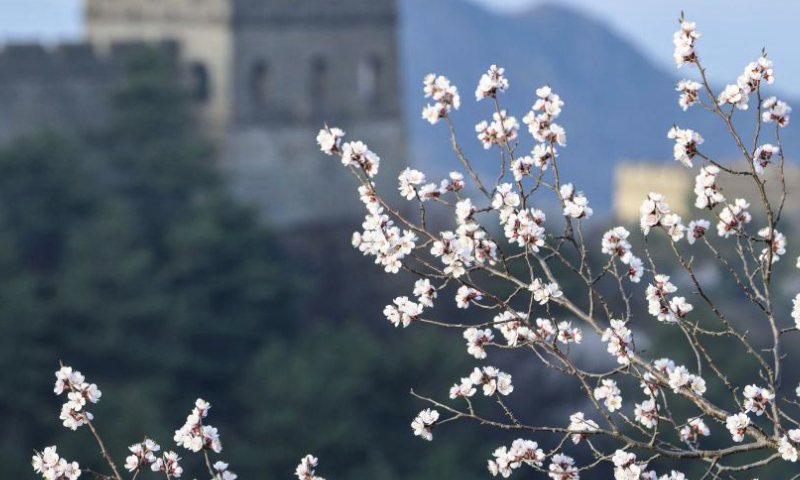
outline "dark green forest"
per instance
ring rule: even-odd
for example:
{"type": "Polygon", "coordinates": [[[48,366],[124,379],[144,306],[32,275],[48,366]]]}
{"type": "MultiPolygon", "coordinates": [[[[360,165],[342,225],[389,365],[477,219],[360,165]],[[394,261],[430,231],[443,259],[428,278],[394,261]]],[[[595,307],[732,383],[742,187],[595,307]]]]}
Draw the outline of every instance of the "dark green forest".
{"type": "MultiPolygon", "coordinates": [[[[173,449],[172,437],[199,396],[213,403],[210,423],[218,427],[225,447],[222,456],[242,478],[290,478],[300,457],[310,452],[325,458],[325,469],[341,479],[480,477],[485,463],[466,452],[490,449],[482,437],[432,445],[415,440],[408,425],[421,405],[410,398],[408,388],[439,389],[469,368],[459,338],[447,345],[436,333],[390,331],[379,311],[392,297],[392,284],[349,246],[349,231],[336,231],[325,240],[299,232],[272,232],[252,211],[231,199],[210,145],[198,131],[186,92],[175,82],[171,64],[155,52],[144,52],[132,60],[124,82],[109,96],[113,114],[103,129],[78,139],[47,130],[18,140],[0,150],[0,370],[0,409],[5,412],[0,447],[3,478],[34,478],[29,462],[34,449],[55,444],[64,455],[102,473],[105,467],[88,430],[68,431],[58,421],[60,402],[51,392],[60,360],[80,370],[103,391],[102,401],[93,409],[95,424],[119,462],[124,461],[127,446],[148,436],[173,449]],[[348,272],[353,263],[368,273],[354,279],[348,272]],[[302,249],[287,246],[304,237],[302,249]]],[[[187,478],[204,474],[184,451],[187,478]]]]}

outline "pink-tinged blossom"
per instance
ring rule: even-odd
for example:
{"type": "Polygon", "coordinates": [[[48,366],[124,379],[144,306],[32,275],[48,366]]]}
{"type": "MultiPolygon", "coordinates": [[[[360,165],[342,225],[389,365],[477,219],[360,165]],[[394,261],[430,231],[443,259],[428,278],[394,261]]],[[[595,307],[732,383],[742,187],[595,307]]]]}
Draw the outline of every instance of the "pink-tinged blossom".
{"type": "Polygon", "coordinates": [[[790,120],[790,114],[792,110],[790,106],[784,102],[777,99],[778,98],[773,96],[766,99],[762,102],[762,120],[767,123],[776,122],[779,127],[783,127],[787,126],[790,120]]]}
{"type": "Polygon", "coordinates": [[[505,69],[497,66],[498,65],[491,65],[487,72],[481,76],[475,93],[477,102],[485,98],[496,98],[498,92],[503,92],[509,88],[509,81],[504,75],[505,69]]]}
{"type": "Polygon", "coordinates": [[[782,436],[779,442],[778,452],[783,460],[791,462],[797,462],[798,458],[798,448],[800,445],[800,429],[793,429],[788,431],[786,435],[782,436]]]}
{"type": "Polygon", "coordinates": [[[32,467],[35,473],[40,474],[44,480],[77,480],[81,473],[80,465],[76,462],[70,462],[58,455],[56,446],[51,446],[46,448],[41,452],[37,452],[32,458],[32,467]]]}
{"type": "Polygon", "coordinates": [[[414,419],[411,424],[411,426],[415,436],[418,436],[424,440],[431,441],[433,437],[432,430],[439,418],[439,412],[431,409],[424,409],[414,419]]]}
{"type": "Polygon", "coordinates": [[[754,169],[758,175],[763,175],[767,167],[772,163],[771,161],[773,156],[779,154],[780,148],[771,144],[763,144],[758,147],[755,152],[753,158],[753,163],[754,169]]]}
{"type": "Polygon", "coordinates": [[[699,102],[698,93],[702,86],[699,82],[688,80],[679,80],[675,90],[681,92],[678,103],[681,108],[685,111],[691,106],[699,102]]]}
{"type": "Polygon", "coordinates": [[[487,355],[485,349],[485,345],[494,339],[494,335],[490,329],[483,329],[469,328],[464,331],[463,336],[466,341],[467,349],[468,353],[477,359],[485,359],[487,355]]]}
{"type": "Polygon", "coordinates": [[[762,250],[759,256],[759,260],[764,263],[769,261],[770,251],[771,249],[771,263],[776,263],[786,252],[787,241],[785,235],[774,229],[771,232],[769,227],[764,227],[758,231],[758,236],[766,242],[768,246],[762,250]]]}
{"type": "Polygon", "coordinates": [[[751,221],[752,217],[747,210],[751,205],[745,200],[737,197],[733,204],[728,204],[720,211],[719,218],[717,225],[717,232],[720,237],[727,238],[731,235],[737,233],[741,227],[751,221]]]}
{"type": "Polygon", "coordinates": [[[753,384],[745,386],[743,393],[744,400],[743,403],[744,413],[754,413],[758,416],[763,415],[766,411],[768,402],[769,403],[775,400],[775,394],[767,389],[753,384]]]}
{"type": "Polygon", "coordinates": [[[748,416],[744,413],[739,413],[726,417],[726,426],[730,433],[734,442],[743,442],[746,431],[751,422],[748,416]]]}
{"type": "Polygon", "coordinates": [[[649,398],[640,404],[639,403],[635,404],[635,408],[634,412],[636,421],[638,422],[648,429],[654,428],[658,423],[658,418],[659,406],[653,398],[649,398]]]}
{"type": "Polygon", "coordinates": [[[588,438],[590,432],[596,431],[599,427],[597,423],[590,419],[586,419],[583,412],[576,412],[570,416],[570,422],[568,429],[572,432],[576,432],[571,435],[571,439],[574,444],[578,444],[582,440],[588,438]]]}
{"type": "Polygon", "coordinates": [[[685,64],[691,64],[697,61],[697,55],[695,49],[696,41],[701,37],[700,33],[696,31],[694,22],[682,21],[680,30],[676,31],[673,36],[674,51],[673,55],[678,68],[685,64]]]}
{"type": "Polygon", "coordinates": [[[610,412],[614,412],[622,407],[622,400],[621,391],[613,379],[603,379],[600,386],[594,389],[593,395],[596,400],[603,400],[605,406],[610,412]]]}
{"type": "Polygon", "coordinates": [[[693,167],[692,159],[696,156],[698,152],[697,147],[705,142],[703,137],[695,131],[688,129],[682,129],[674,125],[668,132],[668,138],[675,140],[673,151],[674,159],[687,167],[693,167]]]}
{"type": "Polygon", "coordinates": [[[435,103],[424,106],[422,114],[422,118],[435,125],[440,119],[445,118],[452,109],[458,109],[460,106],[460,98],[457,88],[451,84],[449,78],[431,73],[425,76],[423,80],[423,89],[425,94],[425,98],[431,98],[435,103]]]}
{"type": "Polygon", "coordinates": [[[500,146],[508,144],[512,140],[516,139],[518,135],[519,124],[515,117],[507,115],[506,110],[493,113],[493,120],[491,123],[484,121],[475,126],[476,136],[486,150],[494,146],[500,146]]]}
{"type": "Polygon", "coordinates": [[[155,460],[151,465],[151,470],[154,472],[159,472],[164,473],[171,478],[181,478],[183,470],[179,463],[181,459],[176,452],[170,451],[165,453],[160,457],[156,458],[155,460]]]}
{"type": "Polygon", "coordinates": [[[493,476],[501,475],[503,478],[507,478],[511,475],[512,471],[524,465],[541,467],[546,457],[544,451],[538,446],[537,442],[521,439],[516,439],[509,448],[503,446],[496,449],[493,454],[493,459],[488,460],[488,469],[493,476]]]}
{"type": "Polygon", "coordinates": [[[695,243],[695,241],[703,237],[710,227],[710,222],[706,220],[694,220],[690,222],[687,231],[687,240],[690,245],[695,243]]]}
{"type": "Polygon", "coordinates": [[[689,442],[697,442],[700,436],[704,436],[706,437],[710,435],[710,430],[701,418],[692,418],[680,429],[679,434],[682,441],[689,442]]]}
{"type": "Polygon", "coordinates": [[[315,474],[315,469],[318,465],[318,459],[311,455],[307,455],[302,458],[298,466],[296,467],[295,474],[299,480],[325,480],[324,478],[320,477],[315,474]]]}
{"type": "Polygon", "coordinates": [[[548,470],[548,475],[554,480],[579,480],[579,471],[576,466],[573,458],[559,453],[554,455],[551,460],[548,470]]]}

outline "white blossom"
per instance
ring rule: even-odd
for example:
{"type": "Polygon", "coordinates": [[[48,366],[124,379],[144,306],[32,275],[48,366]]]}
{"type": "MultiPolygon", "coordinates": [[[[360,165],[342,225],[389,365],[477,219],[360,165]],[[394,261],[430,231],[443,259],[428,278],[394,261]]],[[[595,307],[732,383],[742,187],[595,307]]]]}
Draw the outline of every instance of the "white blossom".
{"type": "Polygon", "coordinates": [[[439,418],[439,414],[437,410],[428,409],[422,410],[414,419],[411,424],[414,435],[426,440],[431,441],[433,437],[432,430],[439,418]]]}
{"type": "Polygon", "coordinates": [[[433,301],[437,296],[437,290],[431,283],[429,279],[423,279],[425,278],[416,280],[414,287],[413,293],[417,298],[420,305],[427,308],[433,307],[433,301]]]}
{"type": "Polygon", "coordinates": [[[685,441],[696,442],[700,436],[710,436],[710,431],[704,421],[700,418],[692,418],[680,429],[679,433],[681,440],[685,441]]]}
{"type": "Polygon", "coordinates": [[[413,322],[418,320],[423,311],[423,307],[421,303],[416,303],[410,300],[405,296],[395,297],[392,305],[388,305],[384,308],[383,313],[390,322],[396,327],[402,326],[403,328],[407,327],[413,322]]]}
{"type": "Polygon", "coordinates": [[[680,30],[676,31],[673,36],[674,51],[673,55],[678,68],[685,64],[689,64],[694,63],[697,59],[697,55],[695,51],[695,46],[696,40],[700,38],[701,34],[695,30],[695,22],[682,21],[680,30]]]}
{"type": "Polygon", "coordinates": [[[504,92],[509,86],[509,81],[503,76],[505,69],[497,66],[498,65],[491,65],[487,72],[481,76],[475,93],[477,101],[479,101],[485,98],[495,98],[498,92],[504,92]]]}
{"type": "Polygon", "coordinates": [[[593,210],[588,205],[589,201],[580,190],[576,192],[571,182],[560,186],[560,193],[564,206],[563,215],[575,218],[588,218],[592,216],[593,210]]]}
{"type": "Polygon", "coordinates": [[[134,471],[145,465],[151,464],[156,461],[156,452],[160,451],[160,446],[152,440],[146,438],[143,442],[134,444],[129,447],[131,454],[126,458],[125,467],[128,471],[134,471]]]}
{"type": "Polygon", "coordinates": [[[179,465],[180,458],[175,451],[164,452],[163,457],[158,457],[151,465],[151,470],[154,472],[160,472],[164,473],[171,478],[181,478],[184,469],[179,465]]]}
{"type": "Polygon", "coordinates": [[[596,400],[603,400],[606,407],[610,412],[620,409],[622,406],[622,402],[621,391],[613,379],[603,379],[600,387],[595,388],[593,393],[596,400]]]}
{"type": "Polygon", "coordinates": [[[86,382],[84,377],[80,372],[68,366],[62,366],[55,374],[56,380],[54,388],[54,392],[57,396],[67,391],[67,400],[62,406],[59,417],[65,427],[74,430],[83,425],[93,420],[93,415],[89,412],[85,410],[87,403],[97,403],[102,395],[96,384],[86,382]]]}
{"type": "Polygon", "coordinates": [[[730,105],[734,105],[741,110],[748,110],[749,95],[750,91],[746,84],[738,83],[736,84],[728,84],[718,96],[718,102],[722,105],[726,104],[730,105]]]}
{"type": "Polygon", "coordinates": [[[480,292],[474,288],[463,285],[458,289],[455,299],[458,308],[464,309],[468,308],[471,302],[477,300],[481,300],[482,296],[480,292]]]}
{"type": "Polygon", "coordinates": [[[586,419],[583,412],[576,412],[570,416],[570,422],[568,429],[572,432],[580,432],[571,434],[571,439],[576,445],[582,440],[587,438],[588,434],[583,432],[595,432],[599,427],[597,423],[590,419],[586,419]]]}
{"type": "Polygon", "coordinates": [[[776,122],[779,127],[784,127],[789,124],[790,114],[792,110],[790,106],[784,102],[777,99],[778,98],[773,96],[766,99],[762,102],[762,120],[767,123],[776,122]]]}
{"type": "Polygon", "coordinates": [[[476,136],[486,150],[495,145],[501,146],[507,144],[512,140],[516,139],[518,134],[519,124],[515,117],[509,116],[505,110],[493,113],[493,120],[491,123],[484,121],[475,126],[476,136]]]}
{"type": "Polygon", "coordinates": [[[560,115],[562,107],[564,103],[557,94],[553,93],[549,86],[545,86],[536,90],[537,98],[530,112],[523,117],[523,123],[527,124],[529,131],[537,142],[543,142],[556,143],[562,146],[566,146],[566,132],[561,126],[553,122],[560,115]]]}
{"type": "Polygon", "coordinates": [[[753,165],[755,170],[758,175],[763,175],[767,167],[771,164],[771,160],[773,156],[779,154],[780,150],[779,147],[769,144],[763,144],[758,147],[755,152],[753,158],[753,165]]]}
{"type": "Polygon", "coordinates": [[[711,209],[726,200],[716,182],[720,169],[714,165],[709,165],[700,168],[700,172],[695,178],[695,183],[694,192],[696,195],[695,207],[702,209],[711,209]]]}
{"type": "Polygon", "coordinates": [[[724,238],[728,238],[732,234],[736,233],[740,227],[750,222],[752,218],[750,214],[747,210],[750,205],[746,200],[737,197],[733,204],[728,204],[720,211],[719,218],[717,225],[717,229],[718,235],[724,238]]]}
{"type": "Polygon", "coordinates": [[[618,257],[622,262],[627,264],[632,257],[631,250],[631,246],[627,239],[630,234],[628,230],[621,226],[618,226],[608,231],[603,235],[602,242],[602,253],[618,257]]]}
{"type": "Polygon", "coordinates": [[[671,214],[668,204],[664,202],[664,196],[654,192],[650,192],[647,197],[642,203],[640,207],[640,226],[644,234],[648,235],[651,228],[661,225],[667,215],[671,214]]]}
{"type": "Polygon", "coordinates": [[[558,323],[558,330],[557,337],[558,341],[564,344],[575,343],[580,344],[582,340],[582,333],[580,329],[576,327],[573,327],[571,322],[567,321],[563,321],[558,323]]]}
{"type": "Polygon", "coordinates": [[[704,236],[707,231],[710,227],[710,222],[706,220],[692,220],[689,224],[686,237],[689,244],[694,244],[695,241],[704,236]]]}
{"type": "Polygon", "coordinates": [[[457,88],[451,84],[449,78],[431,73],[424,77],[423,82],[425,98],[432,98],[435,104],[429,104],[423,108],[422,117],[430,123],[435,124],[441,119],[447,116],[453,108],[457,110],[460,106],[460,98],[457,88]]]}
{"type": "Polygon", "coordinates": [[[693,130],[687,129],[683,129],[673,126],[668,132],[668,138],[676,140],[673,149],[673,155],[675,160],[681,162],[684,166],[689,167],[693,166],[692,160],[697,153],[697,147],[704,142],[703,137],[693,130]]]}
{"type": "Polygon", "coordinates": [[[798,458],[798,445],[800,445],[800,429],[792,429],[787,431],[787,435],[782,436],[779,443],[778,451],[781,455],[782,459],[791,462],[797,462],[798,458]]]}
{"type": "Polygon", "coordinates": [[[541,305],[546,305],[552,298],[561,298],[562,293],[557,283],[549,283],[545,284],[541,279],[536,278],[529,287],[529,291],[533,292],[534,300],[541,305]]]}
{"type": "Polygon", "coordinates": [[[311,455],[307,455],[302,458],[296,469],[295,474],[299,480],[325,480],[325,479],[316,475],[315,470],[318,464],[318,459],[311,455]]]}
{"type": "Polygon", "coordinates": [[[742,442],[747,428],[750,424],[750,418],[744,413],[739,413],[726,417],[726,426],[732,436],[733,442],[742,442]]]}
{"type": "Polygon", "coordinates": [[[450,390],[450,398],[455,399],[461,397],[472,397],[476,392],[475,385],[470,377],[461,377],[461,383],[457,383],[452,386],[450,390]]]}
{"type": "Polygon", "coordinates": [[[515,439],[510,448],[503,446],[496,449],[493,453],[493,459],[488,460],[488,469],[493,476],[500,475],[505,478],[509,477],[514,469],[524,465],[541,467],[545,458],[544,451],[538,447],[537,442],[521,439],[515,439]]]}
{"type": "Polygon", "coordinates": [[[745,386],[743,393],[744,399],[743,403],[744,413],[754,413],[758,416],[761,416],[766,410],[767,404],[773,400],[774,402],[775,394],[769,390],[753,384],[745,386]]]}
{"type": "Polygon", "coordinates": [[[526,315],[521,312],[516,312],[504,311],[493,318],[494,327],[500,331],[509,346],[514,346],[535,340],[536,337],[530,328],[526,320],[526,315]]]}
{"type": "Polygon", "coordinates": [[[81,470],[78,462],[70,462],[58,455],[56,446],[51,446],[46,448],[41,452],[36,452],[32,459],[32,467],[35,473],[41,474],[43,480],[76,480],[81,474],[81,470]]]}
{"type": "Polygon", "coordinates": [[[320,130],[316,139],[321,151],[328,155],[341,154],[341,145],[342,139],[346,133],[339,128],[330,128],[326,127],[320,130]]]}
{"type": "Polygon", "coordinates": [[[559,453],[554,455],[551,460],[548,470],[549,470],[548,475],[554,480],[579,480],[579,472],[574,462],[573,458],[559,453]]]}
{"type": "Polygon", "coordinates": [[[688,80],[681,80],[677,83],[676,90],[677,91],[681,92],[678,103],[681,108],[685,111],[691,106],[699,102],[698,93],[702,86],[699,82],[688,80]]]}
{"type": "Polygon", "coordinates": [[[615,356],[619,364],[624,365],[628,365],[633,355],[632,342],[633,342],[631,332],[626,326],[625,321],[613,319],[610,322],[611,326],[605,330],[602,336],[602,342],[608,342],[608,352],[615,356]]]}
{"type": "Polygon", "coordinates": [[[773,229],[771,233],[769,227],[764,227],[758,231],[758,236],[763,239],[764,239],[768,246],[762,250],[759,256],[759,260],[762,262],[767,262],[769,258],[771,249],[771,263],[775,263],[780,260],[780,257],[786,253],[786,249],[787,241],[785,236],[780,232],[773,229]]]}
{"type": "Polygon", "coordinates": [[[639,403],[635,404],[635,417],[637,421],[647,428],[652,429],[658,424],[658,418],[659,406],[653,398],[649,398],[640,404],[639,403]]]}
{"type": "Polygon", "coordinates": [[[207,415],[211,405],[202,399],[197,399],[194,408],[187,418],[185,424],[179,429],[175,431],[174,440],[177,444],[195,453],[204,450],[210,450],[216,453],[220,453],[222,449],[222,445],[216,428],[203,424],[203,420],[207,415]]]}
{"type": "Polygon", "coordinates": [[[481,369],[475,368],[469,377],[475,386],[481,385],[484,396],[490,396],[498,393],[507,396],[513,391],[512,379],[511,375],[501,371],[494,367],[490,366],[486,366],[481,369]]]}
{"type": "Polygon", "coordinates": [[[463,336],[466,341],[468,353],[478,359],[482,359],[486,358],[485,345],[494,339],[494,335],[490,329],[485,329],[483,330],[475,328],[469,328],[464,331],[463,336]]]}
{"type": "Polygon", "coordinates": [[[425,175],[421,172],[417,170],[406,168],[398,177],[399,186],[398,188],[402,197],[408,200],[414,199],[417,195],[417,186],[425,182],[425,175]]]}
{"type": "Polygon", "coordinates": [[[379,156],[369,149],[366,144],[360,141],[346,142],[342,147],[342,154],[341,159],[343,166],[347,166],[360,167],[370,178],[375,176],[378,172],[380,161],[379,156]]]}

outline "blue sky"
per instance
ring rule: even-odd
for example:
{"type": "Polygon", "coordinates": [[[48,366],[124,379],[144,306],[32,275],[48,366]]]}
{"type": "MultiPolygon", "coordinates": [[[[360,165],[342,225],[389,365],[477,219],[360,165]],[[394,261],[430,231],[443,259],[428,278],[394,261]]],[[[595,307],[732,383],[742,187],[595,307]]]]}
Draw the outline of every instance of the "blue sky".
{"type": "MultiPolygon", "coordinates": [[[[574,6],[609,25],[620,34],[628,39],[657,63],[672,69],[671,50],[671,36],[680,10],[685,9],[688,17],[698,23],[698,28],[705,36],[701,39],[700,50],[712,78],[719,82],[733,82],[745,64],[758,56],[761,47],[765,45],[776,66],[777,88],[800,96],[800,55],[795,46],[800,44],[800,31],[796,24],[800,14],[800,2],[784,0],[761,0],[757,3],[747,0],[548,0],[552,2],[574,6]]],[[[0,0],[0,42],[40,40],[50,42],[81,38],[81,0],[0,0]]],[[[470,0],[492,9],[510,13],[542,2],[544,0],[470,0]]]]}

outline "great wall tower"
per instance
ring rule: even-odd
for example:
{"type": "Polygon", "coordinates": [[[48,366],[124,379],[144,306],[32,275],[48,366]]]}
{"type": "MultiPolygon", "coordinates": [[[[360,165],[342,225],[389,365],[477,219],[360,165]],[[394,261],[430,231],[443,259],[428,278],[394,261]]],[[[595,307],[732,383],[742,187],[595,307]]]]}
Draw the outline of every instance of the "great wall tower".
{"type": "Polygon", "coordinates": [[[328,223],[362,214],[353,182],[337,162],[320,154],[314,142],[317,131],[325,121],[346,129],[349,139],[361,139],[382,157],[380,181],[391,189],[406,158],[406,140],[400,108],[396,5],[392,0],[85,0],[86,44],[58,46],[50,51],[36,45],[8,45],[0,54],[0,142],[44,125],[73,132],[103,123],[104,110],[103,95],[120,77],[119,63],[126,47],[139,43],[173,45],[179,68],[192,90],[202,125],[218,148],[220,163],[237,197],[256,206],[268,223],[280,229],[328,223]]]}

